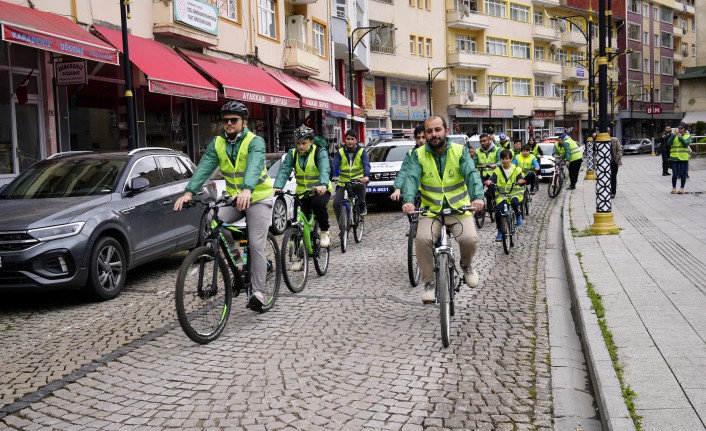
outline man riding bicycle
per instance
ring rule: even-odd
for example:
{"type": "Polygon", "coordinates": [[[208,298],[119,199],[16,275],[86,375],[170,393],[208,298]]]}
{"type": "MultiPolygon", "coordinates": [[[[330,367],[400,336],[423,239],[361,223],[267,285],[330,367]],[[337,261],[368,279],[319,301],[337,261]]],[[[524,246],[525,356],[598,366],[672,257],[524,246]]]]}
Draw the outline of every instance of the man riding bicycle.
{"type": "MultiPolygon", "coordinates": [[[[496,146],[487,134],[480,134],[480,148],[476,151],[474,159],[473,159],[476,165],[482,165],[487,167],[490,169],[481,172],[481,179],[485,181],[490,178],[492,172],[500,163],[500,153],[501,149],[496,146]]],[[[494,197],[493,184],[487,188],[486,194],[487,202],[491,202],[494,197]]]]}
{"type": "Polygon", "coordinates": [[[517,227],[523,227],[524,223],[520,210],[520,205],[523,199],[523,189],[515,186],[516,183],[525,184],[522,173],[522,169],[512,163],[512,152],[509,150],[503,150],[500,155],[501,159],[501,165],[494,170],[490,179],[486,181],[486,184],[495,184],[497,193],[495,199],[496,209],[496,213],[495,217],[498,230],[496,241],[502,241],[502,205],[499,205],[509,197],[510,199],[509,203],[516,216],[517,222],[517,227]]]}
{"type": "Polygon", "coordinates": [[[296,149],[292,149],[286,154],[274,183],[274,192],[278,193],[283,189],[293,169],[295,170],[296,186],[295,192],[299,196],[303,211],[307,218],[313,213],[322,230],[318,242],[323,249],[330,245],[329,226],[330,228],[327,206],[332,190],[330,179],[330,166],[328,152],[323,148],[313,145],[314,131],[309,127],[302,125],[294,131],[294,137],[296,144],[296,149]],[[312,196],[302,197],[303,193],[313,188],[316,195],[312,196]]]}
{"type": "Polygon", "coordinates": [[[271,219],[273,200],[273,187],[265,165],[265,156],[266,148],[264,140],[246,128],[249,114],[246,106],[236,101],[229,101],[221,107],[220,114],[224,131],[209,144],[182,196],[174,204],[174,211],[180,211],[184,204],[190,201],[218,166],[226,183],[226,191],[234,200],[234,206],[220,208],[219,217],[227,223],[232,223],[246,216],[248,236],[252,266],[252,294],[248,301],[248,307],[260,312],[265,302],[265,287],[267,272],[266,241],[271,219]]]}
{"type": "MultiPolygon", "coordinates": [[[[448,127],[444,118],[436,115],[425,120],[426,144],[414,150],[402,189],[404,204],[401,210],[408,215],[415,210],[414,200],[417,190],[421,192],[422,206],[438,212],[445,208],[458,209],[465,206],[474,206],[477,211],[483,210],[483,191],[480,177],[464,146],[447,141],[448,127]]],[[[433,247],[440,234],[441,227],[437,217],[420,217],[415,243],[417,250],[417,256],[422,280],[425,284],[421,299],[425,303],[435,303],[435,281],[433,247]]],[[[472,215],[467,213],[446,218],[446,222],[459,245],[461,253],[461,264],[466,284],[473,289],[479,284],[478,273],[470,267],[477,248],[478,239],[472,215]]]]}
{"type": "Polygon", "coordinates": [[[358,144],[358,137],[356,132],[352,130],[347,130],[345,138],[345,144],[335,155],[332,161],[333,176],[338,175],[338,183],[335,194],[333,204],[334,212],[337,220],[339,219],[341,210],[341,203],[343,199],[345,189],[345,185],[353,180],[357,180],[362,184],[354,184],[353,187],[358,199],[360,212],[362,216],[367,215],[367,207],[365,202],[366,188],[365,183],[369,182],[370,167],[368,155],[363,146],[358,144]]]}

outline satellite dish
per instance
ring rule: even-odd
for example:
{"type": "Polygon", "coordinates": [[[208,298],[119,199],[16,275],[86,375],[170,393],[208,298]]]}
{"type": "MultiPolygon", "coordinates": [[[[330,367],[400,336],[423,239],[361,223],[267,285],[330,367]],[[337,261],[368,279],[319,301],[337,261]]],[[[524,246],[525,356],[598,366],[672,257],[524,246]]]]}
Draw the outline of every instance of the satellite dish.
{"type": "Polygon", "coordinates": [[[558,28],[560,32],[565,32],[566,30],[566,25],[562,20],[558,21],[558,28]]]}
{"type": "Polygon", "coordinates": [[[549,50],[551,55],[556,55],[557,51],[557,47],[556,44],[551,44],[549,50]]]}
{"type": "Polygon", "coordinates": [[[469,102],[473,102],[475,100],[475,96],[473,92],[469,90],[467,93],[467,101],[469,102]]]}

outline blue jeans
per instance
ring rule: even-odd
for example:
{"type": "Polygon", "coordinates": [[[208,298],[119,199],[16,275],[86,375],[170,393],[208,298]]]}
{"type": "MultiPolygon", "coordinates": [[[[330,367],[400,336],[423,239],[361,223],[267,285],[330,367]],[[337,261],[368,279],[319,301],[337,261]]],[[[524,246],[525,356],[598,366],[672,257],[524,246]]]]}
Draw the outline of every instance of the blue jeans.
{"type": "Polygon", "coordinates": [[[688,161],[679,161],[671,160],[672,168],[672,188],[676,188],[677,179],[680,179],[680,188],[684,188],[686,181],[686,177],[688,170],[688,161]]]}

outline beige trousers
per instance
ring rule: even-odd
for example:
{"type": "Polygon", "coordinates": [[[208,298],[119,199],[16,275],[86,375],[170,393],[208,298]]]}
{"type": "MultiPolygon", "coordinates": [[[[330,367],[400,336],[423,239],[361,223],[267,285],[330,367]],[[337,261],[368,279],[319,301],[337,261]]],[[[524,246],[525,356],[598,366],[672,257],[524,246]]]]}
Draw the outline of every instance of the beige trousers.
{"type": "MultiPolygon", "coordinates": [[[[421,275],[421,281],[425,283],[434,282],[435,279],[433,249],[436,241],[440,235],[441,229],[441,224],[440,217],[434,218],[430,217],[420,216],[418,223],[415,243],[416,247],[416,253],[421,275]]],[[[446,225],[451,227],[451,234],[454,240],[458,242],[460,250],[462,267],[470,267],[477,249],[478,238],[474,222],[472,215],[453,215],[445,217],[446,225]]]]}

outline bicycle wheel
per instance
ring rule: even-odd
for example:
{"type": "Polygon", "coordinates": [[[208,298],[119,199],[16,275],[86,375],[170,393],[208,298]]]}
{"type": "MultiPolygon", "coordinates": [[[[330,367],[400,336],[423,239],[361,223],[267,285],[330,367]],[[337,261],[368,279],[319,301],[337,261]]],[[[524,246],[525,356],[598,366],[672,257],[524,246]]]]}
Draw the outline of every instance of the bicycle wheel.
{"type": "Polygon", "coordinates": [[[178,320],[183,330],[190,339],[198,343],[206,344],[216,339],[224,330],[230,311],[233,292],[231,286],[230,273],[225,261],[221,256],[218,260],[215,274],[215,252],[211,246],[201,246],[191,251],[182,262],[177,278],[175,293],[175,304],[178,320]]]}
{"type": "Polygon", "coordinates": [[[450,319],[451,315],[450,310],[449,292],[451,288],[449,276],[448,259],[448,255],[442,253],[438,257],[437,264],[438,262],[436,280],[437,298],[440,308],[441,339],[444,347],[448,347],[450,343],[450,319]]]}
{"type": "Polygon", "coordinates": [[[420,276],[420,271],[417,260],[416,255],[416,247],[415,243],[417,227],[417,223],[413,222],[410,226],[408,235],[408,239],[407,262],[409,279],[412,286],[415,287],[419,284],[420,276]]]}
{"type": "Polygon", "coordinates": [[[558,185],[560,191],[563,187],[565,179],[565,172],[563,166],[562,169],[561,168],[560,173],[558,179],[558,185]]]}
{"type": "Polygon", "coordinates": [[[487,199],[486,211],[488,215],[491,222],[495,222],[495,204],[493,200],[491,199],[487,199]]]}
{"type": "Polygon", "coordinates": [[[516,229],[516,218],[512,217],[508,222],[509,241],[510,247],[514,247],[514,236],[516,229]]]}
{"type": "Polygon", "coordinates": [[[502,215],[503,219],[501,224],[502,230],[501,229],[503,249],[505,254],[509,254],[509,249],[510,221],[510,217],[506,215],[502,215]]]}
{"type": "Polygon", "coordinates": [[[485,209],[482,211],[474,211],[474,220],[477,228],[479,229],[483,227],[484,226],[485,216],[485,209]]]}
{"type": "MultiPolygon", "coordinates": [[[[319,276],[322,276],[326,274],[329,265],[330,249],[329,247],[323,248],[318,245],[318,239],[316,245],[315,243],[314,250],[314,266],[316,271],[319,276]]],[[[320,231],[320,227],[317,221],[314,226],[313,232],[315,233],[315,237],[319,239],[320,231]]],[[[313,234],[311,238],[314,238],[313,234]]]]}
{"type": "Polygon", "coordinates": [[[281,265],[285,283],[287,287],[291,292],[296,293],[301,292],[304,288],[306,284],[308,276],[308,252],[303,239],[297,227],[291,227],[285,231],[282,242],[281,265]]]}
{"type": "Polygon", "coordinates": [[[555,172],[548,187],[548,195],[550,198],[554,198],[558,195],[561,188],[560,184],[559,183],[559,175],[555,172]]]}
{"type": "Polygon", "coordinates": [[[364,225],[364,216],[361,216],[358,209],[353,210],[353,220],[354,218],[353,228],[354,238],[356,243],[360,243],[363,239],[364,225]]]}
{"type": "Polygon", "coordinates": [[[339,220],[340,240],[340,244],[341,252],[345,254],[347,247],[348,233],[348,229],[349,207],[345,205],[342,205],[339,220]]]}
{"type": "Polygon", "coordinates": [[[529,214],[529,210],[530,196],[531,196],[527,189],[525,187],[524,193],[522,207],[523,211],[523,217],[527,217],[529,214]]]}
{"type": "Polygon", "coordinates": [[[456,270],[455,264],[449,267],[450,280],[449,299],[449,308],[450,316],[454,316],[455,314],[454,300],[455,292],[457,286],[460,281],[459,278],[459,274],[456,270]]]}
{"type": "Polygon", "coordinates": [[[265,253],[266,251],[267,269],[266,281],[264,287],[265,303],[262,307],[262,312],[265,312],[271,309],[274,305],[277,299],[282,276],[282,269],[280,251],[274,236],[272,233],[268,232],[265,253]]]}

